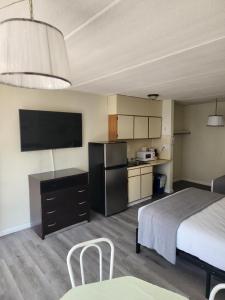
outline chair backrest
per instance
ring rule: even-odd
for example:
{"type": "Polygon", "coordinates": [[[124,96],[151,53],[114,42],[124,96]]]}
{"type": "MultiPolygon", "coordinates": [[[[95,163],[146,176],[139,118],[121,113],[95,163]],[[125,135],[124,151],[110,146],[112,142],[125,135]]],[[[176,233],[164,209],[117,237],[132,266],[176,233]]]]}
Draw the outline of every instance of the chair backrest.
{"type": "Polygon", "coordinates": [[[106,238],[99,238],[93,240],[87,241],[76,245],[72,247],[68,253],[67,258],[67,265],[71,283],[72,287],[76,286],[75,282],[74,275],[71,264],[71,257],[72,255],[77,249],[82,248],[80,255],[80,265],[81,275],[82,285],[86,284],[85,283],[84,271],[83,264],[83,258],[84,254],[87,249],[92,247],[97,249],[99,254],[99,281],[102,281],[102,250],[98,244],[104,242],[109,243],[111,252],[110,257],[110,264],[109,279],[112,279],[113,274],[114,256],[114,246],[111,240],[110,240],[106,238]]]}
{"type": "Polygon", "coordinates": [[[209,300],[214,300],[216,295],[219,290],[225,289],[225,283],[221,283],[223,284],[219,284],[215,286],[212,290],[210,294],[209,300]]]}

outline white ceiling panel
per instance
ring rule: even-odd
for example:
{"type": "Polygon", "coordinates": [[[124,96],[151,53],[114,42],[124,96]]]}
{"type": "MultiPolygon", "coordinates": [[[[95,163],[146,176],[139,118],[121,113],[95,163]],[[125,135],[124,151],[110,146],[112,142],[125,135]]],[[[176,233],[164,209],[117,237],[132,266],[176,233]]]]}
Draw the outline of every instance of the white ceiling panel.
{"type": "Polygon", "coordinates": [[[204,0],[193,1],[179,0],[166,1],[132,0],[124,0],[110,10],[104,15],[93,23],[82,30],[68,40],[68,49],[70,54],[74,85],[85,83],[99,77],[107,76],[115,72],[124,70],[164,56],[182,50],[219,38],[225,34],[225,12],[212,10],[212,1],[204,0]]]}
{"type": "Polygon", "coordinates": [[[29,8],[28,1],[18,1],[20,2],[16,3],[15,4],[16,0],[2,0],[4,1],[0,1],[0,22],[6,19],[17,17],[20,18],[24,18],[29,17],[29,8]]]}
{"type": "MultiPolygon", "coordinates": [[[[180,79],[176,81],[166,82],[162,83],[161,85],[157,84],[150,84],[149,87],[145,87],[136,90],[131,88],[129,91],[119,92],[121,94],[138,97],[147,98],[146,96],[150,93],[160,93],[160,99],[174,99],[174,100],[187,102],[188,101],[198,101],[200,98],[204,103],[204,100],[214,99],[218,97],[224,98],[225,94],[225,72],[222,71],[215,74],[214,73],[206,75],[200,75],[196,78],[195,76],[188,78],[180,79]]],[[[88,87],[83,90],[90,92],[99,93],[93,88],[88,87]]]]}
{"type": "MultiPolygon", "coordinates": [[[[41,20],[49,23],[57,27],[66,35],[84,23],[88,20],[94,15],[103,9],[113,1],[111,0],[47,0],[33,0],[34,15],[35,19],[41,20]]],[[[25,1],[17,3],[3,10],[0,10],[0,21],[7,18],[18,17],[29,17],[29,1],[25,0],[25,1]]],[[[0,8],[8,4],[15,2],[17,0],[3,0],[3,2],[0,1],[0,8]]]]}
{"type": "Polygon", "coordinates": [[[68,34],[76,28],[80,26],[88,20],[94,15],[103,9],[113,1],[111,0],[52,0],[36,0],[34,2],[37,12],[37,17],[45,20],[59,28],[63,31],[64,35],[68,34]]]}
{"type": "Polygon", "coordinates": [[[213,74],[205,75],[198,77],[198,82],[194,77],[189,79],[188,82],[186,79],[180,80],[176,82],[169,82],[160,87],[161,94],[168,98],[168,93],[172,95],[172,99],[179,99],[183,100],[192,99],[197,95],[201,98],[204,96],[210,95],[214,97],[220,96],[225,93],[225,84],[224,86],[225,78],[225,72],[220,72],[222,73],[217,73],[217,77],[213,74]]]}
{"type": "MultiPolygon", "coordinates": [[[[63,31],[66,39],[72,74],[73,89],[104,94],[118,93],[142,97],[151,92],[158,92],[162,97],[186,101],[195,101],[216,96],[225,96],[224,84],[225,64],[225,0],[96,0],[34,0],[34,18],[50,23],[63,31]]],[[[0,10],[0,20],[13,17],[29,17],[29,11],[28,0],[0,10]]],[[[0,7],[11,3],[16,0],[0,0],[0,7]]]]}
{"type": "Polygon", "coordinates": [[[195,48],[190,50],[149,63],[134,69],[125,71],[106,78],[93,81],[86,84],[78,86],[77,89],[87,90],[97,93],[112,94],[117,93],[136,96],[146,97],[147,94],[156,92],[162,94],[163,88],[169,84],[171,91],[167,89],[168,93],[164,96],[169,97],[173,95],[174,96],[175,89],[179,87],[179,82],[187,82],[187,86],[190,81],[204,83],[204,78],[217,78],[221,80],[221,74],[225,74],[225,39],[221,39],[216,42],[200,47],[195,48]]]}

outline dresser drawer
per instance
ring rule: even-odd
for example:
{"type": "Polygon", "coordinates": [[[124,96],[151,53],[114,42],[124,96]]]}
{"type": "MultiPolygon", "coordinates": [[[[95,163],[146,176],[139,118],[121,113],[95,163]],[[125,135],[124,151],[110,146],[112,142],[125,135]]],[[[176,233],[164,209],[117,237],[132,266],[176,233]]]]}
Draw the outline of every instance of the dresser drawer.
{"type": "Polygon", "coordinates": [[[89,211],[81,211],[79,212],[75,210],[74,211],[70,211],[70,213],[62,215],[54,216],[56,217],[52,216],[49,220],[48,218],[43,218],[43,227],[45,234],[51,233],[63,228],[86,220],[89,220],[89,211]]]}
{"type": "Polygon", "coordinates": [[[55,222],[58,214],[60,214],[60,210],[56,208],[54,209],[49,209],[43,210],[42,215],[43,220],[52,222],[53,223],[55,222]]]}
{"type": "Polygon", "coordinates": [[[75,218],[76,217],[72,218],[72,215],[63,215],[63,216],[53,219],[43,219],[43,225],[45,234],[51,233],[63,228],[74,224],[77,223],[75,218]]]}
{"type": "Polygon", "coordinates": [[[74,189],[74,193],[72,201],[77,203],[81,203],[85,201],[87,202],[88,200],[88,188],[87,186],[83,186],[78,189],[74,189]]]}
{"type": "Polygon", "coordinates": [[[65,209],[69,206],[71,199],[72,198],[74,194],[73,189],[66,189],[68,190],[64,190],[50,193],[42,194],[42,209],[45,211],[52,211],[58,209],[65,209]]]}
{"type": "Polygon", "coordinates": [[[89,211],[89,202],[86,200],[82,200],[84,201],[75,202],[73,203],[73,207],[79,215],[80,212],[81,213],[89,211]]]}
{"type": "Polygon", "coordinates": [[[71,205],[73,206],[75,202],[76,203],[81,203],[85,201],[88,201],[88,187],[86,186],[81,186],[83,187],[76,188],[72,188],[49,193],[42,194],[42,206],[44,210],[52,210],[50,211],[57,209],[65,210],[70,209],[71,205]]]}
{"type": "Polygon", "coordinates": [[[44,210],[43,213],[43,219],[49,223],[53,223],[60,220],[64,215],[69,215],[73,216],[80,217],[89,212],[89,205],[88,201],[83,201],[81,202],[74,202],[67,210],[63,210],[59,208],[56,208],[52,210],[48,209],[44,210]]]}
{"type": "Polygon", "coordinates": [[[45,193],[54,192],[59,190],[63,190],[65,189],[74,187],[79,188],[83,186],[88,185],[88,173],[87,173],[76,176],[71,176],[60,179],[57,179],[46,181],[41,182],[41,194],[45,193]]]}

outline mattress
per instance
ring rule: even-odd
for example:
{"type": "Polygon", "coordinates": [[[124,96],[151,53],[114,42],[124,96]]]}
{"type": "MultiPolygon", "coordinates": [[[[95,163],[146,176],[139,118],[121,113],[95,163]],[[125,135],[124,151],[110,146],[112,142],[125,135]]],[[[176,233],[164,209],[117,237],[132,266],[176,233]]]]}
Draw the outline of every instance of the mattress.
{"type": "MultiPolygon", "coordinates": [[[[225,197],[198,213],[190,217],[181,223],[178,229],[177,234],[177,249],[178,249],[195,256],[207,263],[224,271],[225,271],[225,197]]],[[[140,215],[140,213],[143,208],[142,206],[138,212],[138,218],[140,215]]]]}

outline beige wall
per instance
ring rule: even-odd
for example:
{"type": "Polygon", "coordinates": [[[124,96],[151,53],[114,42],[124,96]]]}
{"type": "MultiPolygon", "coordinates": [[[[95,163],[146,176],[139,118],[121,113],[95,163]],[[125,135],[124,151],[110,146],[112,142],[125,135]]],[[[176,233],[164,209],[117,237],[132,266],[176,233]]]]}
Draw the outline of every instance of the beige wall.
{"type": "Polygon", "coordinates": [[[133,97],[126,96],[122,95],[113,95],[108,97],[108,113],[111,114],[122,114],[129,115],[150,116],[156,116],[161,117],[162,113],[162,102],[161,100],[157,101],[148,99],[133,97]]]}
{"type": "Polygon", "coordinates": [[[129,160],[137,158],[136,157],[136,152],[141,150],[142,147],[152,147],[152,145],[151,140],[147,139],[140,139],[138,140],[127,140],[127,156],[129,160]]]}
{"type": "MultiPolygon", "coordinates": [[[[225,174],[225,127],[219,128],[206,127],[208,115],[214,113],[215,107],[215,103],[205,103],[207,104],[202,104],[186,106],[184,112],[184,119],[185,127],[191,131],[191,134],[183,137],[183,157],[182,161],[183,169],[183,178],[204,183],[209,185],[213,178],[225,174]]],[[[225,102],[220,102],[218,105],[218,112],[225,115],[225,102]]]]}
{"type": "Polygon", "coordinates": [[[183,148],[183,137],[182,135],[178,135],[174,137],[174,147],[173,151],[174,151],[173,155],[174,159],[174,171],[173,175],[174,181],[178,181],[182,179],[182,166],[183,148]]]}
{"type": "Polygon", "coordinates": [[[75,167],[88,170],[88,141],[104,140],[107,139],[107,99],[100,96],[69,91],[39,91],[13,88],[4,86],[0,86],[0,183],[0,235],[2,235],[29,226],[30,221],[29,216],[28,174],[48,171],[52,170],[52,165],[51,154],[49,150],[40,151],[24,152],[20,152],[20,139],[19,126],[18,109],[33,109],[74,112],[83,112],[83,148],[77,148],[54,150],[55,161],[56,169],[75,167]]]}
{"type": "MultiPolygon", "coordinates": [[[[156,167],[156,172],[163,174],[167,176],[165,191],[170,194],[173,190],[173,142],[174,120],[174,101],[172,100],[164,100],[162,106],[162,135],[160,143],[160,149],[164,149],[160,154],[160,158],[168,159],[172,160],[169,163],[159,166],[156,167]]],[[[157,140],[153,140],[155,145],[157,146],[158,142],[157,140]]]]}
{"type": "MultiPolygon", "coordinates": [[[[183,146],[183,135],[175,135],[174,138],[173,156],[174,160],[174,171],[173,175],[174,181],[177,181],[182,179],[182,166],[183,146]]],[[[184,105],[180,105],[176,103],[175,102],[174,109],[174,132],[184,130],[184,105]]]]}
{"type": "MultiPolygon", "coordinates": [[[[182,136],[181,154],[181,178],[183,179],[210,185],[211,180],[216,177],[225,174],[225,127],[219,128],[206,127],[208,115],[214,113],[215,107],[215,103],[205,103],[201,104],[189,105],[185,106],[183,115],[184,119],[184,128],[190,130],[191,134],[182,136]]],[[[218,105],[218,113],[225,114],[225,102],[220,102],[218,105]]],[[[175,109],[175,120],[176,118],[176,107],[175,109]]],[[[176,153],[174,150],[174,157],[176,153]]],[[[176,168],[176,162],[174,166],[176,168]]]]}
{"type": "Polygon", "coordinates": [[[143,147],[150,147],[158,149],[159,157],[162,159],[167,159],[172,161],[161,166],[157,166],[154,171],[167,175],[167,179],[166,190],[168,193],[172,192],[173,176],[173,156],[172,158],[173,150],[173,141],[172,136],[173,138],[174,118],[174,102],[171,100],[163,100],[162,103],[162,135],[160,139],[140,140],[128,140],[128,158],[130,159],[136,157],[136,152],[140,150],[142,146],[143,147]]]}
{"type": "Polygon", "coordinates": [[[178,131],[184,130],[185,127],[184,122],[184,112],[185,106],[177,103],[175,103],[174,108],[174,130],[175,132],[178,131]]]}

